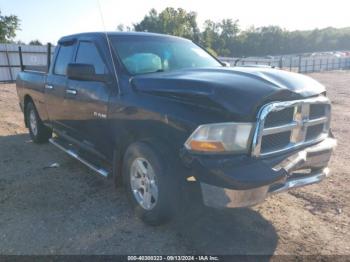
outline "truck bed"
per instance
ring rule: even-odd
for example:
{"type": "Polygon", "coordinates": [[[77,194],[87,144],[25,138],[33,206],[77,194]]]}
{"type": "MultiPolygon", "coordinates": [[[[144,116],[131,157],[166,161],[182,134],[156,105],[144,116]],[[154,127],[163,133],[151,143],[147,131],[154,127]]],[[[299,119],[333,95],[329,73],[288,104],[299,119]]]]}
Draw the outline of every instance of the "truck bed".
{"type": "MultiPolygon", "coordinates": [[[[18,75],[16,82],[17,93],[18,95],[21,108],[24,109],[24,105],[26,96],[30,96],[33,101],[37,107],[44,106],[44,98],[45,86],[47,75],[45,72],[33,71],[21,71],[18,75]]],[[[47,110],[41,110],[41,108],[38,108],[38,112],[44,112],[47,110]]]]}

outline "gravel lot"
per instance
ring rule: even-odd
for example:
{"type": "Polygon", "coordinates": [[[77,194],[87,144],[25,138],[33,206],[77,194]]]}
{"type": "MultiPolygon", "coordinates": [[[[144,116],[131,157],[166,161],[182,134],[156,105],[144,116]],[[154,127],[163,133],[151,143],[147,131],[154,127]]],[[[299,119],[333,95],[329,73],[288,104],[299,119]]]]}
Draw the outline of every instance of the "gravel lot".
{"type": "Polygon", "coordinates": [[[219,210],[204,208],[199,208],[167,225],[156,227],[147,226],[134,217],[123,190],[116,191],[110,181],[96,175],[78,162],[51,145],[36,145],[32,143],[24,126],[22,113],[19,108],[14,84],[0,84],[0,254],[190,254],[350,254],[349,206],[350,200],[350,180],[349,175],[350,151],[348,146],[350,126],[350,72],[339,71],[334,72],[311,74],[311,76],[327,86],[329,96],[333,103],[332,127],[338,142],[337,150],[331,162],[332,177],[322,183],[271,197],[264,203],[251,209],[219,210]],[[59,162],[60,168],[44,168],[55,162],[59,162]]]}

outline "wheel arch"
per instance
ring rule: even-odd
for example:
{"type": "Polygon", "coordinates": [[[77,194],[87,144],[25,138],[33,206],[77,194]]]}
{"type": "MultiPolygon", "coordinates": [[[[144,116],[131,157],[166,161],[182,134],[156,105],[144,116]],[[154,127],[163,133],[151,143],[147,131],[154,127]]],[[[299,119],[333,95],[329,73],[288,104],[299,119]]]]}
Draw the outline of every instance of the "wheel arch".
{"type": "Polygon", "coordinates": [[[26,94],[24,97],[24,98],[23,102],[24,100],[23,109],[24,117],[25,127],[29,128],[28,127],[28,120],[26,110],[27,112],[27,104],[28,106],[29,102],[32,102],[35,107],[34,101],[30,95],[26,94]]]}
{"type": "Polygon", "coordinates": [[[171,158],[175,160],[179,154],[176,154],[178,150],[176,150],[176,146],[167,139],[163,137],[145,136],[138,137],[128,135],[129,138],[123,141],[123,143],[117,147],[116,145],[113,154],[113,178],[116,186],[118,187],[122,185],[123,169],[123,163],[125,154],[130,146],[131,146],[135,143],[144,143],[160,154],[164,158],[171,158]]]}

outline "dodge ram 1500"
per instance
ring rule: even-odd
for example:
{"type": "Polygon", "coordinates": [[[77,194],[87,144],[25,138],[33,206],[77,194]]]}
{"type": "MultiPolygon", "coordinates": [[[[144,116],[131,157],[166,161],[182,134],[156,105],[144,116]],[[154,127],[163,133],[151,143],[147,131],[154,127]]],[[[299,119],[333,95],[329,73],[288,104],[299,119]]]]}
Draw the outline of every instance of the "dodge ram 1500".
{"type": "Polygon", "coordinates": [[[22,111],[32,140],[37,143],[50,142],[103,176],[112,178],[116,185],[124,184],[137,215],[147,223],[160,224],[173,216],[178,207],[192,199],[200,199],[205,205],[215,207],[245,207],[258,204],[271,194],[321,181],[329,174],[328,163],[336,142],[330,131],[331,106],[324,86],[307,76],[266,67],[228,67],[196,44],[188,40],[171,36],[147,33],[110,33],[99,32],[71,35],[60,39],[47,72],[30,71],[24,65],[17,79],[17,90],[22,111]]]}

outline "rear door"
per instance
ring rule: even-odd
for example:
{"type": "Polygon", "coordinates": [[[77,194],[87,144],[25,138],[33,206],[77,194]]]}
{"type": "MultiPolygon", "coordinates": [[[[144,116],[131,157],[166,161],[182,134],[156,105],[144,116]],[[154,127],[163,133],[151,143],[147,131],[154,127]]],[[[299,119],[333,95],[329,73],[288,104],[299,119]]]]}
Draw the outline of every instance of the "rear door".
{"type": "MultiPolygon", "coordinates": [[[[76,138],[85,144],[102,153],[107,153],[109,144],[107,123],[108,105],[111,88],[110,84],[104,82],[94,81],[87,81],[68,79],[65,97],[67,101],[67,108],[74,116],[74,121],[70,122],[70,127],[76,131],[77,136],[76,138]]],[[[103,57],[96,44],[92,41],[79,41],[75,57],[75,62],[77,63],[90,64],[94,66],[96,74],[110,74],[103,57]]]]}
{"type": "Polygon", "coordinates": [[[58,46],[58,50],[55,57],[55,61],[53,67],[51,68],[46,81],[45,90],[45,103],[49,118],[54,127],[60,129],[69,127],[69,122],[73,116],[67,110],[67,106],[65,98],[67,83],[66,69],[68,64],[72,61],[76,45],[75,41],[66,41],[68,42],[63,42],[58,46]]]}

